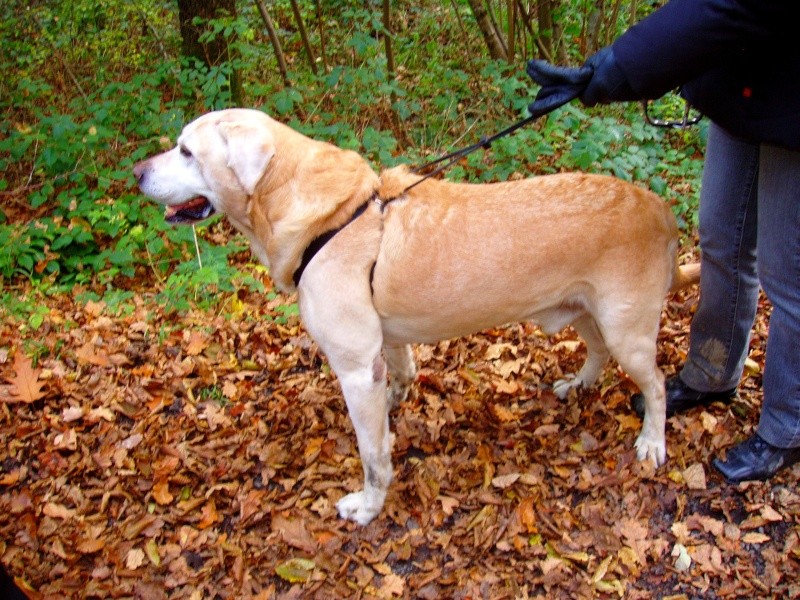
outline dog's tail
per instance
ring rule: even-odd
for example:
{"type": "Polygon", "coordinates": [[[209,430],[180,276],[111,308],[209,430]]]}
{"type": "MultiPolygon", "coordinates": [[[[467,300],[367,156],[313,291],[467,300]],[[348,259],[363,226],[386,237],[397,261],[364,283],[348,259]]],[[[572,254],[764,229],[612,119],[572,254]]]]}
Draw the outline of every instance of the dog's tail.
{"type": "Polygon", "coordinates": [[[677,266],[674,274],[670,292],[675,292],[694,284],[698,283],[700,279],[700,262],[694,262],[688,264],[677,266]]]}

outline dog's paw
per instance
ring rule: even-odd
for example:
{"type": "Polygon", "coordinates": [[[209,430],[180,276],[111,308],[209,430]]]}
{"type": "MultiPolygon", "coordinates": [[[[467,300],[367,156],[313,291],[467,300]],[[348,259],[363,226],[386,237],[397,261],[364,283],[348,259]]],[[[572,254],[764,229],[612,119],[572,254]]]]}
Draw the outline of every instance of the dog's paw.
{"type": "Polygon", "coordinates": [[[338,501],[336,505],[338,511],[341,518],[351,520],[363,526],[366,525],[380,512],[382,505],[376,506],[368,501],[368,496],[362,491],[349,494],[338,501]]]}
{"type": "Polygon", "coordinates": [[[570,374],[563,379],[558,380],[553,383],[553,391],[559,399],[565,399],[571,389],[582,386],[583,381],[574,374],[570,374]]]}
{"type": "Polygon", "coordinates": [[[664,440],[653,440],[642,432],[637,439],[635,443],[635,447],[637,451],[637,457],[639,461],[651,460],[657,468],[666,463],[666,445],[664,440]]]}

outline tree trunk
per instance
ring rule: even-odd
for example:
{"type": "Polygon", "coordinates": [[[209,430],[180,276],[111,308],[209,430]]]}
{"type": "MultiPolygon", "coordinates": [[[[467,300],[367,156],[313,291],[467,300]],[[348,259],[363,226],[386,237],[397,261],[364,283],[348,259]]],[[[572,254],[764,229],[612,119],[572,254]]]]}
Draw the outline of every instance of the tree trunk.
{"type": "Polygon", "coordinates": [[[537,42],[543,55],[549,60],[553,61],[553,40],[554,28],[552,14],[552,9],[550,0],[540,0],[537,3],[537,15],[539,36],[537,38],[537,42]]]}
{"type": "Polygon", "coordinates": [[[502,40],[492,21],[492,19],[485,6],[483,0],[469,0],[469,4],[477,21],[492,58],[499,60],[508,60],[508,56],[502,40]]]}
{"type": "MultiPolygon", "coordinates": [[[[231,60],[231,53],[227,39],[221,34],[206,42],[201,42],[200,38],[207,30],[206,21],[226,15],[236,17],[236,9],[235,0],[178,0],[180,30],[182,38],[182,52],[183,56],[194,59],[207,67],[217,66],[231,60]],[[204,21],[198,25],[194,24],[194,20],[198,17],[204,21]]],[[[233,70],[229,82],[232,100],[233,104],[242,104],[242,90],[241,81],[238,71],[233,70]]]]}

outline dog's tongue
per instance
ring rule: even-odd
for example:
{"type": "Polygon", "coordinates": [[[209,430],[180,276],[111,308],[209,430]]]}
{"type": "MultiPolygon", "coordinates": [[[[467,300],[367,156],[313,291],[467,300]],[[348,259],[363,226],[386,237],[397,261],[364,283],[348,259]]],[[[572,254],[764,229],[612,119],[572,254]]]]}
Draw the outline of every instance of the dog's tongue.
{"type": "Polygon", "coordinates": [[[168,206],[167,205],[165,212],[165,217],[168,219],[172,217],[181,211],[188,210],[201,207],[207,202],[205,198],[201,196],[199,196],[181,204],[168,206]]]}
{"type": "Polygon", "coordinates": [[[188,201],[178,205],[167,206],[165,212],[165,220],[170,223],[191,223],[200,221],[209,217],[214,214],[215,210],[209,201],[205,197],[199,196],[188,201]]]}

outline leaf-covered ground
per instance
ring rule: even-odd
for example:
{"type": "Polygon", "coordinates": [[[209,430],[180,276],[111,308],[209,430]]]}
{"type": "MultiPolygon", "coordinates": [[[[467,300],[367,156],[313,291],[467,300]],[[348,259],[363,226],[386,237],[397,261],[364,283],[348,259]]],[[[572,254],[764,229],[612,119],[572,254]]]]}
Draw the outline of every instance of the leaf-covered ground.
{"type": "MultiPolygon", "coordinates": [[[[752,431],[759,411],[767,306],[760,311],[741,397],[729,408],[718,405],[667,421],[668,465],[656,471],[637,462],[632,446],[641,422],[628,407],[633,384],[612,364],[598,387],[559,402],[547,385],[576,367],[584,352],[571,331],[549,339],[531,325],[518,324],[416,350],[420,371],[412,395],[393,414],[395,478],[383,513],[366,528],[338,519],[334,506],[339,498],[360,486],[362,475],[353,433],[335,377],[295,317],[280,309],[287,299],[247,294],[229,301],[225,317],[203,311],[168,316],[142,291],[125,310],[59,297],[43,300],[49,310],[38,330],[9,317],[0,327],[0,558],[32,598],[591,598],[739,598],[800,596],[796,573],[800,562],[800,467],[789,470],[771,482],[727,486],[709,466],[710,460],[752,431]]],[[[659,359],[668,375],[684,360],[689,319],[697,297],[694,291],[666,299],[659,359]]]]}

